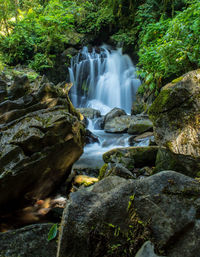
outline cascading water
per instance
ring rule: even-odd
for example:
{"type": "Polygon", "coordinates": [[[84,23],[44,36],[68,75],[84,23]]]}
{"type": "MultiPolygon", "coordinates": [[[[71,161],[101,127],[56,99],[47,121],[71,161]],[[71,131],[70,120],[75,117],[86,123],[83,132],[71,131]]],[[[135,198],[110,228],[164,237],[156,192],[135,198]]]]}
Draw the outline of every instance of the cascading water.
{"type": "MultiPolygon", "coordinates": [[[[121,49],[113,50],[106,46],[104,46],[98,49],[93,48],[91,52],[89,52],[87,47],[84,47],[78,55],[72,59],[71,66],[69,69],[70,79],[73,84],[73,86],[70,91],[70,96],[75,107],[91,107],[100,110],[102,115],[103,115],[115,107],[123,108],[128,113],[130,113],[132,104],[134,100],[136,92],[140,84],[140,80],[136,77],[136,69],[128,55],[123,55],[121,49]]],[[[103,163],[102,154],[112,148],[123,146],[128,146],[128,138],[131,136],[127,134],[112,134],[106,133],[102,130],[94,130],[93,121],[89,120],[88,129],[94,133],[98,138],[100,143],[96,143],[88,145],[84,148],[84,153],[79,160],[74,166],[74,169],[95,168],[101,167],[103,163]]]]}
{"type": "Polygon", "coordinates": [[[136,92],[140,84],[140,80],[136,77],[136,69],[128,55],[123,55],[121,49],[115,50],[110,50],[108,46],[104,46],[99,49],[98,53],[93,47],[92,52],[89,52],[87,47],[84,47],[82,51],[74,58],[72,59],[71,66],[69,69],[70,79],[73,84],[73,86],[70,93],[73,104],[77,107],[90,107],[99,109],[103,115],[112,108],[117,107],[124,109],[128,113],[130,113],[132,103],[133,103],[136,92]]]}

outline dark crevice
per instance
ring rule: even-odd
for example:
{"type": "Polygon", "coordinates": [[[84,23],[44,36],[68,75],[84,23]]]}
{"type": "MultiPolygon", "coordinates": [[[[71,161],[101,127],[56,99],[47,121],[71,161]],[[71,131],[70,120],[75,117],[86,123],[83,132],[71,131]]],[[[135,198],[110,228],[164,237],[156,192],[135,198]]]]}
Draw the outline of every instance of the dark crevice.
{"type": "Polygon", "coordinates": [[[173,249],[176,244],[178,244],[178,243],[187,233],[193,229],[195,224],[193,220],[192,222],[189,223],[183,228],[179,231],[174,234],[168,241],[165,245],[164,248],[164,249],[166,253],[172,249],[173,249]]]}

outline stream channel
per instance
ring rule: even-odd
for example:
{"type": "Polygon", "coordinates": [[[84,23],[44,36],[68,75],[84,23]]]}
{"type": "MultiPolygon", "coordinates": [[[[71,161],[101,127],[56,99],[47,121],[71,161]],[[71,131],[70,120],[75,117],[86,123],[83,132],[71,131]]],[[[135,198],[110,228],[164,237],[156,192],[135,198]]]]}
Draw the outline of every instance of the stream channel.
{"type": "MultiPolygon", "coordinates": [[[[73,58],[71,62],[71,67],[69,68],[70,80],[73,84],[73,87],[71,88],[70,95],[72,102],[76,108],[82,108],[86,107],[93,108],[101,112],[102,117],[105,115],[115,107],[121,108],[129,115],[130,115],[132,103],[134,102],[136,93],[138,88],[141,83],[136,74],[136,69],[131,59],[128,55],[122,53],[122,49],[113,50],[110,46],[105,45],[99,48],[93,48],[90,52],[86,46],[80,51],[78,55],[73,58]]],[[[98,137],[99,143],[89,144],[85,146],[83,155],[81,157],[73,166],[74,169],[98,169],[104,164],[102,157],[103,153],[113,148],[120,147],[126,147],[130,146],[129,139],[132,135],[125,133],[107,133],[94,124],[97,124],[98,118],[91,120],[88,119],[88,124],[87,128],[95,135],[98,137]]],[[[150,138],[146,138],[136,143],[133,146],[143,146],[148,145],[150,138]]]]}

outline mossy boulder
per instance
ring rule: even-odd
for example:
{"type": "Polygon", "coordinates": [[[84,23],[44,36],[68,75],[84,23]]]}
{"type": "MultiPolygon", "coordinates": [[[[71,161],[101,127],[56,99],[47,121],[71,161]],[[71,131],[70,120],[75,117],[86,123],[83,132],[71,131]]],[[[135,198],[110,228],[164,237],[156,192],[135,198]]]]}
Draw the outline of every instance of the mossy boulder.
{"type": "Polygon", "coordinates": [[[169,148],[173,153],[186,155],[196,158],[200,157],[200,142],[199,138],[200,128],[200,69],[198,70],[192,71],[184,75],[180,78],[165,86],[154,102],[149,110],[149,117],[153,122],[155,135],[155,139],[158,145],[165,146],[169,148]]]}

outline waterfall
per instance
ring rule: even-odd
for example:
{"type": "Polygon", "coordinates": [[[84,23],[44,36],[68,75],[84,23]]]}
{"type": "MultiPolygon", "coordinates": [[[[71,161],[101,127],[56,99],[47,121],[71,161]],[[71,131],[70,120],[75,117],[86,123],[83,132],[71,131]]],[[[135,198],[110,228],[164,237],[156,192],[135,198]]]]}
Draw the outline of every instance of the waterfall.
{"type": "Polygon", "coordinates": [[[136,69],[128,55],[123,55],[121,49],[113,50],[106,46],[102,46],[98,51],[94,47],[90,53],[87,47],[84,47],[78,55],[71,60],[71,67],[69,68],[70,80],[73,84],[73,86],[70,93],[73,104],[77,107],[90,107],[99,109],[103,115],[112,108],[117,107],[124,109],[128,113],[130,113],[132,104],[137,90],[140,84],[140,80],[136,77],[136,69]]]}

